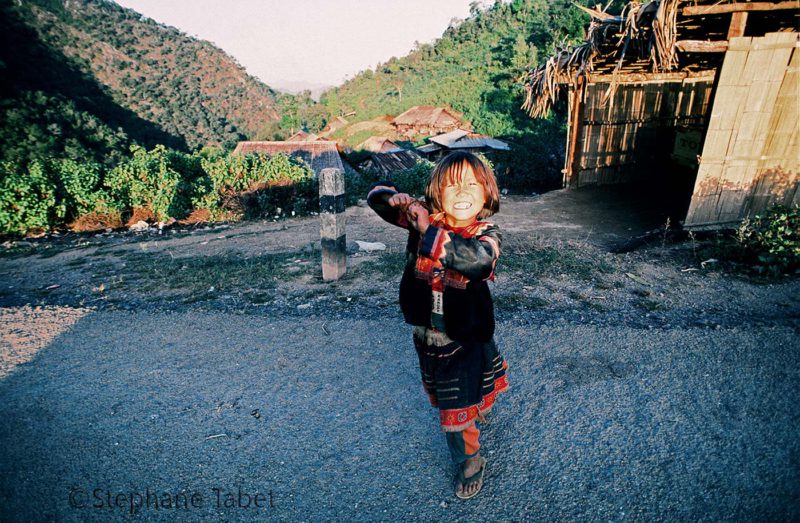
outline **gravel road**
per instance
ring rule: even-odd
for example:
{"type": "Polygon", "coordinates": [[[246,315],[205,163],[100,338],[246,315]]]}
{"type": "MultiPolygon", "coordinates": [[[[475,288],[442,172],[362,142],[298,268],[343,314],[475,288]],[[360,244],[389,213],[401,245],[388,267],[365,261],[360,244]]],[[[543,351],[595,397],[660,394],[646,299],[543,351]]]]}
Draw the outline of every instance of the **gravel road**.
{"type": "MultiPolygon", "coordinates": [[[[274,317],[195,311],[166,313],[85,310],[74,312],[28,308],[24,327],[4,331],[3,344],[27,346],[0,386],[0,521],[218,521],[558,521],[739,521],[800,519],[800,408],[800,358],[797,320],[754,325],[638,329],[630,326],[538,325],[520,321],[499,323],[497,341],[510,366],[511,391],[499,400],[482,437],[489,464],[483,493],[466,503],[452,496],[453,468],[435,416],[420,386],[410,331],[397,312],[383,311],[383,318],[324,323],[320,318],[274,317]],[[39,328],[51,334],[38,348],[24,344],[39,328]],[[131,499],[150,490],[151,504],[131,511],[131,499]]],[[[0,309],[0,320],[19,313],[17,308],[0,309]]]]}

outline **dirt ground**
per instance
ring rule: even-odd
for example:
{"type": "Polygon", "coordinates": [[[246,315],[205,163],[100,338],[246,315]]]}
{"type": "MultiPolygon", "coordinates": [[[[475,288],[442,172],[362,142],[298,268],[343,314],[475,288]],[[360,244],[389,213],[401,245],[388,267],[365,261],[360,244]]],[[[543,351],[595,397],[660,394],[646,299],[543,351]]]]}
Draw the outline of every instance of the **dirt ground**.
{"type": "Polygon", "coordinates": [[[503,252],[492,288],[498,320],[498,344],[510,364],[512,389],[483,431],[490,471],[484,493],[469,504],[457,503],[451,492],[452,469],[431,409],[425,405],[408,329],[396,303],[406,233],[385,223],[364,205],[347,208],[348,272],[339,282],[321,281],[318,224],[317,217],[95,235],[76,235],[4,243],[0,258],[0,520],[198,520],[472,520],[476,511],[496,520],[793,520],[800,514],[796,395],[800,389],[797,356],[800,312],[798,279],[760,280],[737,273],[706,255],[709,240],[672,243],[666,235],[623,255],[610,252],[615,246],[662,226],[662,217],[621,198],[609,205],[602,192],[555,191],[538,197],[504,197],[496,221],[503,232],[503,252]],[[205,505],[178,511],[86,504],[93,489],[116,494],[198,492],[205,505]],[[219,491],[269,495],[267,509],[218,506],[219,491]],[[384,243],[387,250],[366,252],[355,241],[384,243]]]}
{"type": "MultiPolygon", "coordinates": [[[[0,249],[0,269],[4,275],[0,290],[0,306],[31,306],[64,305],[115,310],[221,310],[240,313],[270,313],[337,318],[358,314],[372,315],[375,308],[396,308],[398,283],[402,267],[406,235],[403,230],[384,223],[364,204],[347,208],[348,272],[340,281],[329,283],[321,280],[318,219],[313,216],[277,221],[264,220],[200,227],[89,235],[68,235],[50,239],[8,242],[0,249]],[[356,241],[384,243],[386,250],[370,252],[358,249],[356,241]]],[[[665,227],[660,215],[604,188],[596,191],[555,191],[534,197],[512,196],[502,198],[500,213],[493,218],[503,231],[503,252],[492,288],[500,319],[518,318],[537,322],[576,321],[602,324],[625,323],[631,325],[730,325],[747,318],[758,322],[793,321],[798,318],[797,279],[761,281],[730,271],[707,253],[710,240],[674,242],[657,232],[665,227]],[[650,243],[623,254],[613,254],[611,249],[652,230],[650,243]]]]}

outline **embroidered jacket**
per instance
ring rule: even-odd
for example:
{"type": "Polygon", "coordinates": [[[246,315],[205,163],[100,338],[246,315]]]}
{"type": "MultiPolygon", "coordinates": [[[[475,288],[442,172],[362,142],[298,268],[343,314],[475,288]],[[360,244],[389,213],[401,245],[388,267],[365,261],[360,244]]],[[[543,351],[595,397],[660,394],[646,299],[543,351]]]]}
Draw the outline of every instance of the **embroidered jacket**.
{"type": "Polygon", "coordinates": [[[391,182],[383,181],[375,184],[369,193],[367,200],[371,208],[386,221],[409,230],[406,252],[407,261],[400,285],[400,305],[406,322],[413,325],[434,327],[445,332],[452,339],[461,341],[474,340],[486,342],[492,339],[495,326],[493,304],[487,281],[494,278],[495,265],[500,254],[501,236],[499,229],[491,222],[477,221],[464,228],[451,228],[444,222],[444,212],[430,215],[431,224],[423,236],[408,223],[405,213],[398,208],[389,206],[387,200],[399,191],[391,182]]]}

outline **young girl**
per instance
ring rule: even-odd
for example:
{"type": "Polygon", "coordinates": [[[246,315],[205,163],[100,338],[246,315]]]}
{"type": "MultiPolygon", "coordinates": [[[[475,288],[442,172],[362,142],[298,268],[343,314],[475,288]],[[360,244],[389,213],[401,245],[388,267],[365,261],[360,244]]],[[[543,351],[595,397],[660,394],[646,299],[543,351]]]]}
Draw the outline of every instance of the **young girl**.
{"type": "Polygon", "coordinates": [[[459,468],[455,493],[458,498],[467,499],[477,494],[482,486],[487,461],[479,452],[477,421],[484,422],[484,415],[492,408],[497,394],[508,390],[507,365],[498,351],[493,338],[495,325],[492,301],[487,282],[494,279],[494,269],[500,253],[501,235],[496,225],[482,220],[499,211],[498,187],[491,169],[474,154],[454,151],[437,164],[427,185],[424,203],[398,190],[390,181],[378,182],[368,194],[368,204],[386,221],[409,230],[406,254],[407,261],[400,285],[400,304],[406,322],[414,326],[413,340],[418,355],[423,385],[433,406],[439,409],[441,426],[453,459],[459,468]]]}

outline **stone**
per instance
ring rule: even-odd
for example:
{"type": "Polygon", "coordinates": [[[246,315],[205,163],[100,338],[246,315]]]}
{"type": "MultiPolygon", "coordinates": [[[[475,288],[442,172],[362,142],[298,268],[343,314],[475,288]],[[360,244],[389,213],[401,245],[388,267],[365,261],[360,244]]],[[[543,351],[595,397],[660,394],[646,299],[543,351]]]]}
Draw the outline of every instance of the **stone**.
{"type": "Polygon", "coordinates": [[[146,221],[141,220],[137,222],[128,227],[130,231],[138,232],[141,232],[146,231],[149,227],[149,226],[146,221]]]}
{"type": "Polygon", "coordinates": [[[369,242],[356,240],[356,244],[358,245],[360,251],[369,252],[379,251],[383,251],[387,248],[386,244],[379,242],[369,242]]]}

